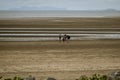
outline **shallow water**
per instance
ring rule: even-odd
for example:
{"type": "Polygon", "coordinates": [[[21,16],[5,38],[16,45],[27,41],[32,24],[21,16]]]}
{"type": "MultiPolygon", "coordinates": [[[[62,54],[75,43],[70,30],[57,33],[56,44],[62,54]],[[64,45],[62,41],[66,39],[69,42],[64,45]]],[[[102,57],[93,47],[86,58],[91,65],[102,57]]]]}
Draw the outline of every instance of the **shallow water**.
{"type": "Polygon", "coordinates": [[[74,28],[0,28],[0,41],[38,41],[53,40],[59,40],[59,36],[61,33],[61,36],[64,36],[64,34],[70,35],[71,36],[71,40],[87,40],[102,39],[120,39],[120,28],[76,28],[78,29],[74,28]]]}
{"type": "MultiPolygon", "coordinates": [[[[59,40],[59,36],[58,38],[59,34],[0,34],[0,36],[3,36],[1,37],[0,37],[0,41],[38,41],[53,40],[59,40]]],[[[120,34],[67,34],[71,36],[71,40],[87,40],[102,39],[120,39],[120,34]]]]}

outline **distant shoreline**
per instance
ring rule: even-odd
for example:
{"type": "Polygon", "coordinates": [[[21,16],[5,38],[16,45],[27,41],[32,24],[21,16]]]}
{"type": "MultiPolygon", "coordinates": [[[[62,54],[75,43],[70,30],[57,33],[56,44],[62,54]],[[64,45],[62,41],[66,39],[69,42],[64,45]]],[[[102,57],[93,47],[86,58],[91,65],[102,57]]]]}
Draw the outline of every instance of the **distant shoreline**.
{"type": "Polygon", "coordinates": [[[32,10],[34,11],[30,10],[26,11],[28,10],[10,10],[12,11],[6,10],[0,10],[0,18],[22,18],[37,17],[77,17],[75,18],[80,17],[118,17],[119,16],[120,18],[120,11],[116,10],[101,10],[91,11],[85,10],[81,11],[75,10],[44,10],[38,11],[40,10],[32,10]]]}

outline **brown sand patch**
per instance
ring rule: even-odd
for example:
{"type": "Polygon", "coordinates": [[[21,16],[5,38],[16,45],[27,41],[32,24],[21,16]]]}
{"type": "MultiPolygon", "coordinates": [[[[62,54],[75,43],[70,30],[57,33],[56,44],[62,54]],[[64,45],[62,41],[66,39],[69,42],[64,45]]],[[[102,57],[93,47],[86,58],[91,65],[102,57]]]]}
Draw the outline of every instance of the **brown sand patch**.
{"type": "Polygon", "coordinates": [[[71,41],[68,43],[61,43],[57,41],[29,42],[0,42],[0,69],[1,75],[10,76],[19,75],[24,76],[28,76],[28,74],[31,74],[35,76],[39,79],[46,76],[54,77],[57,79],[63,79],[65,80],[78,78],[79,76],[83,74],[90,75],[94,73],[97,73],[106,74],[109,72],[120,69],[120,62],[119,64],[120,58],[120,41],[118,40],[91,40],[86,41],[71,41]]]}
{"type": "Polygon", "coordinates": [[[69,27],[67,28],[71,27],[74,28],[72,27],[77,28],[89,28],[91,27],[96,28],[100,27],[98,28],[116,28],[114,27],[118,28],[120,25],[119,20],[120,22],[120,18],[112,17],[114,18],[21,18],[4,20],[0,20],[0,27],[4,28],[6,27],[10,28],[11,27],[19,28],[19,27],[23,28],[26,27],[30,28],[28,27],[34,28],[32,27],[36,28],[35,27],[39,28],[43,28],[47,27],[45,28],[49,28],[53,27],[51,28],[57,28],[55,27],[60,28],[69,27]],[[53,21],[56,20],[58,21],[53,21]]]}

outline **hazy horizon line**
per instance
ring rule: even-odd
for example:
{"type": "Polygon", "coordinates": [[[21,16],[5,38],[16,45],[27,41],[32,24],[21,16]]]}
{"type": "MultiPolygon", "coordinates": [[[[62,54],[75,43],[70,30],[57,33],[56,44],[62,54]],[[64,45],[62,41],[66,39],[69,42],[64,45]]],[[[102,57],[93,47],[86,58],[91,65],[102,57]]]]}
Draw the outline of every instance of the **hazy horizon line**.
{"type": "Polygon", "coordinates": [[[61,10],[63,9],[59,10],[56,10],[52,9],[54,10],[50,9],[51,10],[47,9],[49,10],[44,9],[46,10],[42,9],[30,9],[32,10],[27,9],[23,10],[25,9],[21,10],[23,9],[12,9],[4,10],[0,9],[0,11],[120,11],[120,10],[116,9],[98,9],[94,10],[96,9],[90,10],[85,9],[83,10],[71,10],[65,9],[61,10]]]}

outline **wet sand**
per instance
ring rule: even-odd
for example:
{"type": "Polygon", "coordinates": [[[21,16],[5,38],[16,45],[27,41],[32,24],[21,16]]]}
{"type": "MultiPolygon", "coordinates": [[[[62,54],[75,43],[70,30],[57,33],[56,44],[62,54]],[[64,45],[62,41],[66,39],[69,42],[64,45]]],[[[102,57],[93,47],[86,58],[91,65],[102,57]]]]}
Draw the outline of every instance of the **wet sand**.
{"type": "Polygon", "coordinates": [[[94,74],[94,73],[107,74],[110,72],[117,70],[120,70],[120,40],[82,40],[78,41],[70,41],[66,42],[52,41],[30,42],[0,42],[0,75],[2,75],[5,77],[9,77],[17,75],[22,76],[27,76],[30,74],[34,76],[38,79],[41,79],[47,76],[57,78],[55,79],[62,80],[75,80],[75,79],[80,77],[80,75],[89,75],[87,76],[94,74]]]}

